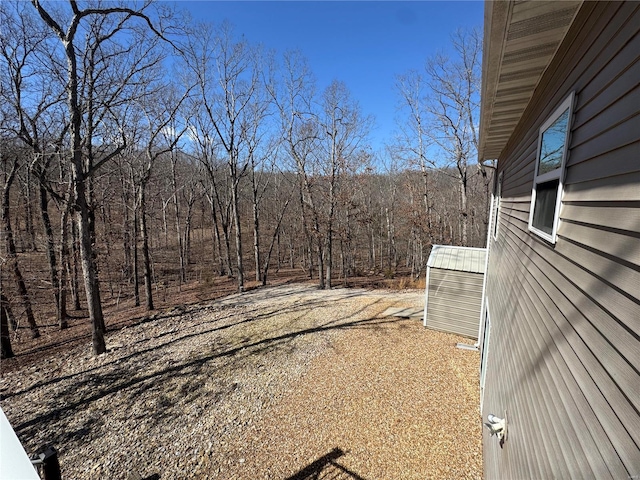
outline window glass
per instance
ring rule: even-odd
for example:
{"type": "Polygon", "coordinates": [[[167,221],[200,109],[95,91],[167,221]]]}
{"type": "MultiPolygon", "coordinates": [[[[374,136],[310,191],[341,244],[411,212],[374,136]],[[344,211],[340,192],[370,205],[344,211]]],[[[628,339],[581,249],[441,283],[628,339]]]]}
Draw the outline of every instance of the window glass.
{"type": "Polygon", "coordinates": [[[558,179],[543,183],[537,185],[532,225],[533,227],[546,233],[552,236],[555,215],[556,203],[558,192],[559,180],[558,179]]]}
{"type": "Polygon", "coordinates": [[[501,200],[502,190],[503,172],[500,172],[499,177],[498,175],[495,191],[494,202],[493,229],[493,233],[494,239],[497,238],[498,228],[499,215],[500,209],[499,210],[501,200]]]}
{"type": "Polygon", "coordinates": [[[528,227],[530,231],[550,242],[555,244],[560,223],[560,212],[564,186],[564,174],[570,149],[568,144],[575,93],[571,92],[542,125],[539,130],[537,154],[528,227]]]}
{"type": "Polygon", "coordinates": [[[569,113],[569,109],[566,109],[560,116],[550,127],[543,132],[542,137],[538,175],[545,174],[561,167],[564,150],[569,113]]]}

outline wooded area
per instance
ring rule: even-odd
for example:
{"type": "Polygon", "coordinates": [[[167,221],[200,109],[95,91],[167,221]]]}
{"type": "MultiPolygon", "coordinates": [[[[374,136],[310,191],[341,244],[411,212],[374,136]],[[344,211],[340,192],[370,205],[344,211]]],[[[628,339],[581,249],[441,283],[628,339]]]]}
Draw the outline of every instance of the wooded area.
{"type": "Polygon", "coordinates": [[[97,2],[44,3],[34,1],[0,3],[0,164],[2,183],[2,249],[0,280],[2,289],[2,358],[11,356],[11,330],[26,322],[34,337],[54,316],[60,330],[67,327],[68,310],[86,308],[92,325],[94,354],[105,352],[103,298],[132,301],[153,311],[155,295],[167,286],[228,276],[234,277],[239,292],[245,289],[249,272],[260,284],[268,284],[270,271],[301,269],[323,289],[367,274],[391,277],[401,270],[415,277],[423,273],[431,244],[484,246],[493,168],[477,165],[477,135],[482,38],[478,31],[460,31],[452,36],[454,55],[429,58],[424,69],[399,75],[395,93],[401,113],[398,138],[389,139],[386,152],[372,151],[369,134],[375,120],[362,111],[346,85],[337,79],[328,86],[318,86],[301,52],[274,53],[247,42],[228,24],[197,24],[165,3],[97,2]]]}

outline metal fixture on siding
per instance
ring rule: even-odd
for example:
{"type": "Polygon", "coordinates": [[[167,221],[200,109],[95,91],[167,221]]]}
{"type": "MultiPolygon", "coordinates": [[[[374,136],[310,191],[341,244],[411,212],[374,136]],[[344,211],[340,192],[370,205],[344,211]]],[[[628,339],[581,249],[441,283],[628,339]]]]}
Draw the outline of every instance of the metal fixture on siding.
{"type": "Polygon", "coordinates": [[[507,429],[507,425],[506,414],[504,418],[500,418],[493,414],[489,414],[487,417],[487,421],[485,424],[489,431],[491,436],[496,435],[499,440],[501,448],[506,440],[507,429]]]}

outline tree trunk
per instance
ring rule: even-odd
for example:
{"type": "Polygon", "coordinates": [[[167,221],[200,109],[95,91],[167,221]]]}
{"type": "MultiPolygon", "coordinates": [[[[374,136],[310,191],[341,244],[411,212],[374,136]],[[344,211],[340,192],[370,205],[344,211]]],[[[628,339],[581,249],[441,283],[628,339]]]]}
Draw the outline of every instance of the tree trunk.
{"type": "Polygon", "coordinates": [[[307,224],[306,214],[305,213],[306,211],[304,203],[304,194],[303,190],[302,185],[300,185],[299,194],[299,199],[301,211],[301,221],[305,239],[307,245],[305,248],[305,255],[307,259],[309,271],[309,278],[312,279],[313,277],[313,239],[309,231],[307,224]]]}
{"type": "Polygon", "coordinates": [[[222,223],[223,236],[225,249],[225,253],[224,260],[225,258],[226,269],[228,277],[232,277],[233,274],[232,269],[230,240],[229,225],[227,222],[222,223]]]}
{"type": "Polygon", "coordinates": [[[34,252],[38,251],[35,239],[35,234],[33,218],[32,198],[31,187],[31,182],[29,176],[27,176],[25,182],[25,190],[24,194],[25,204],[25,228],[27,236],[27,249],[34,252]]]}
{"type": "Polygon", "coordinates": [[[425,168],[423,171],[423,195],[425,211],[427,226],[427,234],[431,244],[433,243],[432,222],[432,210],[429,198],[428,173],[425,168]]]}
{"type": "Polygon", "coordinates": [[[23,276],[19,267],[11,223],[10,216],[10,190],[15,174],[16,164],[14,163],[5,182],[3,190],[2,217],[3,227],[5,232],[7,260],[13,275],[22,301],[29,326],[32,332],[32,338],[38,338],[40,335],[32,309],[31,303],[23,276]]]}
{"type": "Polygon", "coordinates": [[[96,220],[94,198],[93,189],[94,191],[93,176],[83,176],[84,180],[83,184],[86,186],[85,196],[88,215],[88,225],[90,252],[89,258],[91,259],[93,266],[93,273],[94,271],[92,286],[94,299],[97,299],[100,304],[100,314],[95,316],[95,321],[98,322],[100,330],[104,333],[106,329],[101,303],[101,297],[99,283],[99,269],[97,256],[97,252],[94,247],[96,244],[96,220]]]}
{"type": "Polygon", "coordinates": [[[295,258],[293,242],[292,235],[290,234],[288,235],[287,236],[288,240],[289,254],[289,266],[292,270],[295,266],[295,258]]]}
{"type": "Polygon", "coordinates": [[[122,191],[123,189],[122,198],[123,205],[122,228],[123,243],[124,264],[122,268],[122,280],[126,280],[128,284],[132,281],[133,264],[132,252],[133,250],[133,242],[130,230],[129,205],[130,204],[129,200],[128,187],[126,184],[124,179],[122,179],[122,191]]]}
{"type": "Polygon", "coordinates": [[[241,229],[239,208],[238,187],[238,183],[239,179],[236,178],[236,173],[232,166],[231,169],[231,187],[232,203],[234,219],[235,234],[237,269],[237,274],[238,292],[244,292],[244,276],[242,256],[242,248],[241,229]]]}
{"type": "MultiPolygon", "coordinates": [[[[93,354],[98,355],[106,352],[106,345],[104,337],[105,327],[100,294],[97,264],[94,254],[93,246],[94,238],[93,217],[87,197],[87,187],[90,183],[84,172],[84,165],[81,147],[81,115],[77,100],[77,78],[75,74],[75,55],[69,63],[73,63],[73,75],[70,75],[69,101],[72,118],[71,125],[72,148],[71,177],[75,202],[77,231],[79,238],[79,246],[80,262],[82,267],[86,298],[90,321],[92,325],[92,338],[93,354]]],[[[66,47],[73,49],[73,44],[66,47]]]]}
{"type": "Polygon", "coordinates": [[[284,205],[283,208],[279,214],[273,236],[272,236],[269,248],[264,262],[264,266],[262,274],[262,284],[264,287],[267,283],[267,279],[270,260],[274,247],[274,243],[277,241],[279,245],[280,230],[281,224],[283,219],[289,203],[293,195],[290,195],[284,205]]]}
{"type": "Polygon", "coordinates": [[[152,270],[151,266],[146,217],[146,203],[145,186],[144,184],[139,187],[139,197],[138,202],[140,210],[139,216],[140,226],[140,232],[142,243],[142,249],[144,272],[146,307],[148,311],[154,310],[154,306],[152,292],[152,270]]]}
{"type": "Polygon", "coordinates": [[[462,241],[463,246],[468,246],[468,225],[469,221],[468,216],[468,200],[467,189],[466,166],[460,176],[459,183],[461,212],[460,210],[461,219],[462,241]]]}
{"type": "Polygon", "coordinates": [[[163,221],[164,243],[164,247],[167,248],[168,246],[168,229],[167,212],[167,208],[169,203],[169,199],[165,202],[163,199],[163,206],[162,211],[163,221]]]}
{"type": "MultiPolygon", "coordinates": [[[[253,203],[252,207],[253,219],[253,241],[255,265],[255,277],[258,282],[261,280],[260,267],[260,253],[259,230],[258,200],[257,193],[257,189],[255,179],[255,171],[253,168],[251,173],[252,191],[252,197],[253,203]]],[[[264,284],[267,281],[263,281],[264,284]]]]}
{"type": "Polygon", "coordinates": [[[335,209],[336,200],[335,195],[335,171],[331,180],[329,196],[330,209],[328,217],[327,228],[326,255],[325,261],[326,265],[326,276],[324,288],[331,289],[332,287],[332,277],[333,255],[333,232],[335,209]]]}
{"type": "Polygon", "coordinates": [[[230,211],[231,205],[228,201],[225,206],[219,194],[218,186],[216,183],[214,173],[210,168],[208,171],[211,183],[212,192],[212,196],[217,205],[220,216],[220,225],[222,229],[225,250],[223,258],[224,260],[224,268],[220,271],[224,270],[225,273],[221,273],[221,275],[227,274],[229,278],[233,276],[232,268],[230,244],[230,234],[229,230],[230,222],[230,211]]]}
{"type": "Polygon", "coordinates": [[[133,273],[134,295],[134,303],[135,307],[140,306],[139,281],[139,269],[138,246],[138,230],[139,212],[140,206],[137,199],[134,206],[133,233],[132,237],[133,261],[133,273]]]}
{"type": "Polygon", "coordinates": [[[172,180],[173,198],[175,213],[175,225],[178,242],[179,263],[180,271],[179,281],[181,285],[186,282],[186,269],[184,251],[183,238],[180,225],[180,214],[178,198],[178,192],[176,170],[176,166],[177,160],[175,155],[172,151],[171,158],[172,180]]]}
{"type": "Polygon", "coordinates": [[[317,228],[316,233],[317,239],[316,237],[317,243],[317,254],[319,278],[319,288],[324,290],[325,286],[324,263],[324,247],[323,243],[322,238],[319,232],[319,227],[315,227],[317,228]]]}
{"type": "Polygon", "coordinates": [[[78,99],[78,78],[76,52],[72,41],[66,40],[64,44],[68,63],[68,81],[67,88],[70,119],[70,131],[72,143],[71,148],[71,171],[76,211],[76,222],[78,227],[80,258],[83,272],[87,305],[92,326],[92,337],[93,353],[97,355],[106,352],[106,346],[104,336],[104,319],[102,309],[97,271],[97,265],[94,258],[92,231],[92,216],[88,202],[86,189],[89,182],[85,175],[82,148],[81,126],[82,124],[81,109],[78,99]]]}
{"type": "MultiPolygon", "coordinates": [[[[218,261],[219,267],[219,275],[223,276],[227,273],[224,262],[223,257],[221,241],[219,229],[219,224],[215,204],[215,199],[213,195],[209,196],[207,195],[210,204],[211,210],[212,224],[212,230],[214,250],[214,258],[217,250],[218,261]]],[[[215,264],[215,257],[214,262],[215,264]]]]}
{"type": "Polygon", "coordinates": [[[5,293],[0,293],[0,358],[5,359],[14,357],[14,353],[12,349],[11,344],[9,325],[9,318],[11,314],[8,300],[4,294],[5,293]]]}
{"type": "Polygon", "coordinates": [[[72,258],[69,258],[68,267],[70,271],[71,287],[74,306],[74,310],[77,311],[81,310],[79,284],[79,277],[78,264],[80,263],[79,258],[79,253],[78,228],[76,222],[72,221],[71,225],[72,229],[72,258]]]}
{"type": "MultiPolygon", "coordinates": [[[[106,345],[104,337],[104,321],[99,288],[99,282],[94,259],[90,225],[90,214],[85,195],[85,183],[81,172],[74,168],[74,186],[77,209],[76,216],[80,245],[80,257],[83,273],[87,305],[92,326],[92,338],[93,354],[98,355],[106,352],[106,345]]],[[[79,150],[76,157],[80,157],[79,150]]]]}
{"type": "Polygon", "coordinates": [[[326,275],[324,288],[328,289],[332,289],[332,273],[333,241],[333,235],[332,228],[330,225],[327,234],[326,257],[325,261],[326,265],[326,275]]]}
{"type": "Polygon", "coordinates": [[[195,202],[195,195],[190,192],[190,196],[187,200],[187,212],[185,222],[184,234],[184,238],[183,242],[184,248],[185,265],[187,269],[191,261],[191,237],[192,233],[193,213],[193,206],[195,202]]]}
{"type": "Polygon", "coordinates": [[[67,289],[68,271],[66,267],[69,260],[68,235],[70,208],[70,203],[68,200],[64,205],[64,207],[61,218],[60,235],[60,261],[59,300],[59,307],[58,318],[61,320],[59,326],[61,330],[67,328],[67,319],[68,317],[66,304],[67,302],[67,289]]]}
{"type": "Polygon", "coordinates": [[[60,293],[58,273],[58,269],[55,251],[55,244],[53,231],[48,211],[48,195],[44,186],[41,182],[39,189],[40,209],[43,226],[45,231],[47,256],[49,266],[51,283],[54,294],[54,300],[56,308],[57,321],[61,329],[66,328],[66,318],[61,317],[62,312],[60,304],[60,293]]]}
{"type": "Polygon", "coordinates": [[[276,242],[277,254],[277,258],[276,273],[280,272],[281,266],[281,244],[280,233],[280,229],[278,229],[277,239],[276,242]]]}
{"type": "Polygon", "coordinates": [[[348,269],[347,264],[347,256],[345,252],[345,248],[344,241],[340,239],[340,256],[341,264],[340,275],[343,280],[343,285],[346,286],[347,284],[347,279],[348,275],[347,270],[348,269]]]}
{"type": "Polygon", "coordinates": [[[372,223],[367,226],[367,231],[368,235],[367,235],[369,242],[369,251],[367,255],[367,266],[369,271],[374,271],[376,264],[376,250],[375,237],[374,239],[375,234],[372,223]]]}

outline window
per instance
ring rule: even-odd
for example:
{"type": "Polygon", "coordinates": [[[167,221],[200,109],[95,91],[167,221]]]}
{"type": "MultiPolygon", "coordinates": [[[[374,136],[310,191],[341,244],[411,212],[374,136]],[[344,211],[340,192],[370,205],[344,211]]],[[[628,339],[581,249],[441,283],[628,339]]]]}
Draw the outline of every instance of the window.
{"type": "Polygon", "coordinates": [[[568,154],[568,142],[574,96],[572,92],[569,97],[564,101],[541,127],[539,134],[535,173],[529,222],[529,230],[535,233],[551,243],[555,243],[563,186],[565,165],[568,154]]]}
{"type": "Polygon", "coordinates": [[[491,327],[488,301],[485,301],[484,315],[482,321],[482,330],[479,336],[479,340],[481,340],[480,347],[480,352],[481,360],[480,369],[481,407],[481,412],[483,404],[485,388],[485,384],[487,368],[488,354],[491,327]]]}
{"type": "Polygon", "coordinates": [[[493,202],[493,209],[494,207],[493,216],[493,236],[495,240],[497,238],[499,219],[500,206],[502,191],[503,171],[498,175],[495,188],[495,192],[493,202]]]}

